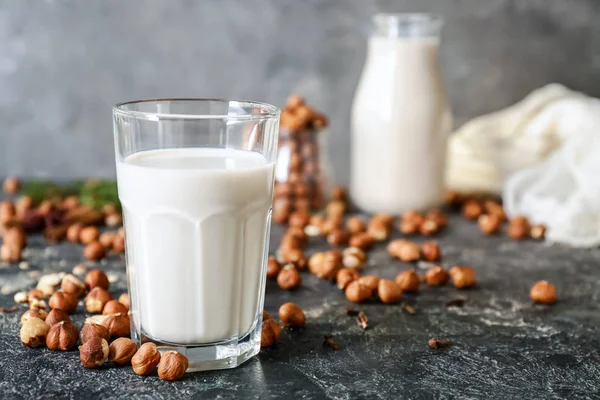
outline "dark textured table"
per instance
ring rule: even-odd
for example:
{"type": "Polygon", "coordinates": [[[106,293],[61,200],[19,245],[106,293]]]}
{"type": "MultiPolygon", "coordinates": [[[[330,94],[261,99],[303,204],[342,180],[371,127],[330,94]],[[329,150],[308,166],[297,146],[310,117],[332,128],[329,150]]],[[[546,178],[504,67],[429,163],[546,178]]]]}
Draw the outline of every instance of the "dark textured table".
{"type": "MultiPolygon", "coordinates": [[[[449,286],[438,288],[423,287],[419,295],[405,295],[404,300],[416,308],[418,314],[410,316],[397,305],[383,305],[375,302],[358,306],[350,304],[335,286],[304,273],[302,288],[292,292],[283,291],[272,281],[267,286],[266,309],[275,315],[279,306],[286,301],[295,301],[307,314],[307,327],[295,331],[285,330],[279,343],[237,369],[187,374],[182,382],[164,382],[156,376],[138,377],[127,367],[106,367],[99,370],[86,370],[80,364],[77,351],[63,353],[23,347],[18,338],[20,316],[26,308],[22,304],[15,313],[0,313],[0,399],[36,398],[147,398],[176,399],[191,397],[202,398],[302,398],[310,399],[403,398],[570,398],[598,398],[600,391],[600,358],[598,342],[600,338],[600,249],[581,250],[531,241],[513,242],[503,236],[483,237],[474,224],[453,215],[447,230],[438,238],[446,266],[462,263],[476,267],[478,281],[475,289],[459,291],[449,286]],[[552,307],[533,305],[528,296],[530,285],[541,278],[557,285],[559,301],[552,307]],[[365,311],[371,325],[364,331],[344,311],[349,306],[365,311]],[[433,350],[426,345],[430,337],[449,338],[455,343],[450,347],[433,350]],[[341,348],[337,351],[323,345],[323,337],[330,333],[341,348]],[[467,298],[463,307],[445,307],[445,302],[458,297],[467,298]]],[[[81,247],[69,244],[47,247],[42,238],[34,238],[25,253],[29,269],[3,265],[0,271],[0,281],[3,287],[0,306],[13,306],[13,292],[36,285],[35,272],[69,271],[83,259],[81,247]]],[[[371,254],[365,272],[391,278],[411,265],[390,259],[383,245],[379,245],[371,254]]],[[[120,257],[97,265],[120,278],[110,289],[116,296],[125,290],[124,262],[120,257]]],[[[327,247],[322,239],[311,239],[308,253],[327,247]]],[[[278,243],[282,228],[274,226],[271,248],[278,243]]],[[[79,311],[74,319],[79,325],[85,316],[79,311]]],[[[422,272],[427,264],[415,266],[422,272]]]]}

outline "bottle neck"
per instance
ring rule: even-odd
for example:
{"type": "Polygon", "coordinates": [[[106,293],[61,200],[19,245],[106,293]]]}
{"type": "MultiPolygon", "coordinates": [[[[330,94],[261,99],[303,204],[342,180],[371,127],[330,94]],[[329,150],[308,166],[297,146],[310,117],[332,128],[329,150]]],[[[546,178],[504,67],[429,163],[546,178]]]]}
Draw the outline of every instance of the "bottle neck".
{"type": "Polygon", "coordinates": [[[407,13],[405,14],[376,14],[373,18],[373,28],[371,33],[371,37],[379,37],[392,39],[407,38],[439,38],[440,33],[443,22],[442,17],[434,14],[418,13],[407,13]]]}

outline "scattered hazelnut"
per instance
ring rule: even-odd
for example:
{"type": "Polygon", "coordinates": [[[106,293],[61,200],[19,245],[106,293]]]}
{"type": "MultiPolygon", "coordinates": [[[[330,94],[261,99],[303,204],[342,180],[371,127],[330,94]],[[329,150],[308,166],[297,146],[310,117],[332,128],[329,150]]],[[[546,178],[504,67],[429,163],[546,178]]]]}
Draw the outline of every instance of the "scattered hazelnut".
{"type": "Polygon", "coordinates": [[[26,234],[23,228],[16,226],[15,227],[11,227],[7,229],[4,233],[3,238],[3,244],[14,246],[20,249],[22,249],[26,246],[27,242],[26,234]]]}
{"type": "Polygon", "coordinates": [[[352,282],[358,279],[360,276],[359,272],[355,269],[351,268],[342,268],[337,272],[336,279],[337,287],[342,290],[345,290],[348,285],[352,282]]]}
{"type": "Polygon", "coordinates": [[[116,364],[121,365],[127,365],[131,364],[131,360],[134,355],[137,351],[137,346],[135,342],[129,338],[122,337],[115,340],[109,345],[109,351],[108,360],[116,364]]]}
{"type": "Polygon", "coordinates": [[[501,221],[496,215],[492,214],[481,214],[478,219],[478,224],[480,229],[484,234],[491,235],[497,233],[500,229],[501,225],[501,221]]]}
{"type": "Polygon", "coordinates": [[[528,224],[515,223],[511,222],[508,227],[507,234],[511,239],[516,240],[522,240],[528,237],[530,232],[530,229],[528,224]]]}
{"type": "Polygon", "coordinates": [[[69,226],[67,230],[66,235],[67,240],[74,243],[78,243],[80,238],[82,229],[83,229],[83,225],[79,223],[76,223],[70,226],[69,226]]]}
{"type": "Polygon", "coordinates": [[[72,271],[72,274],[77,275],[83,275],[87,273],[87,266],[83,264],[79,264],[74,267],[72,271]]]}
{"type": "Polygon", "coordinates": [[[530,231],[530,235],[533,239],[540,240],[544,239],[545,237],[546,227],[540,224],[536,224],[531,226],[530,231]]]}
{"type": "Polygon", "coordinates": [[[109,286],[109,281],[107,275],[103,271],[98,269],[95,269],[88,272],[85,278],[85,283],[89,289],[94,289],[92,288],[99,287],[108,290],[109,286]]]}
{"type": "Polygon", "coordinates": [[[265,321],[269,319],[272,319],[272,317],[269,312],[268,313],[265,309],[264,311],[263,309],[262,320],[265,321]]]}
{"type": "Polygon", "coordinates": [[[348,231],[352,235],[360,233],[365,232],[367,227],[366,223],[358,216],[353,216],[349,218],[348,219],[346,223],[346,224],[348,231]]]}
{"type": "Polygon", "coordinates": [[[89,260],[93,261],[97,261],[104,258],[106,252],[105,249],[99,241],[93,241],[87,245],[84,249],[84,256],[89,260]]]}
{"type": "Polygon", "coordinates": [[[425,278],[427,283],[432,286],[440,286],[445,285],[449,278],[448,272],[440,265],[434,265],[429,268],[425,274],[425,278]]]}
{"type": "Polygon", "coordinates": [[[328,219],[323,222],[323,223],[320,228],[320,232],[321,234],[327,236],[333,231],[337,229],[341,229],[343,225],[343,220],[341,219],[328,219]]]}
{"type": "Polygon", "coordinates": [[[49,307],[48,306],[44,300],[33,299],[29,301],[29,305],[30,309],[41,309],[45,310],[49,307]]]}
{"type": "Polygon", "coordinates": [[[287,264],[281,270],[277,277],[277,281],[278,285],[281,289],[290,290],[294,289],[300,286],[302,279],[300,274],[296,268],[293,264],[287,264]]]}
{"type": "Polygon", "coordinates": [[[281,327],[278,322],[273,319],[269,319],[262,322],[261,343],[261,347],[268,347],[274,345],[280,339],[281,333],[281,327]]]}
{"type": "Polygon", "coordinates": [[[49,284],[45,284],[40,281],[36,287],[36,289],[38,289],[42,292],[42,296],[45,298],[49,298],[56,290],[55,286],[49,284]]]}
{"type": "Polygon", "coordinates": [[[22,315],[20,320],[21,324],[24,324],[28,319],[33,318],[41,318],[39,319],[44,320],[46,319],[48,314],[45,310],[41,309],[31,309],[29,310],[28,310],[22,315]]]}
{"type": "Polygon", "coordinates": [[[99,241],[104,247],[108,249],[112,248],[113,243],[117,235],[115,232],[112,232],[109,231],[101,233],[98,239],[99,241]]]}
{"type": "Polygon", "coordinates": [[[98,337],[106,340],[107,342],[110,338],[110,334],[108,330],[105,326],[99,324],[93,323],[85,323],[83,327],[80,332],[80,340],[82,344],[86,342],[93,337],[98,337]]]}
{"type": "Polygon", "coordinates": [[[334,229],[328,234],[327,239],[328,243],[333,246],[341,246],[347,244],[350,238],[350,234],[348,231],[341,229],[335,228],[337,229],[334,229]]]}
{"type": "Polygon", "coordinates": [[[447,224],[448,223],[448,219],[446,215],[439,209],[432,209],[425,215],[425,219],[427,220],[431,220],[436,222],[440,228],[444,228],[447,224]]]}
{"type": "Polygon", "coordinates": [[[302,240],[295,236],[285,234],[282,238],[280,245],[280,249],[282,252],[287,250],[294,249],[298,250],[302,248],[304,244],[302,240]]]}
{"type": "Polygon", "coordinates": [[[36,288],[37,289],[32,289],[27,292],[27,301],[30,302],[34,300],[39,300],[45,297],[45,293],[41,290],[36,288]]]}
{"type": "Polygon", "coordinates": [[[349,246],[359,248],[363,250],[367,250],[371,248],[374,242],[374,241],[370,235],[365,232],[363,233],[356,234],[352,236],[351,237],[349,241],[349,246]]]}
{"type": "Polygon", "coordinates": [[[343,220],[343,216],[345,212],[346,208],[346,203],[341,201],[335,201],[335,200],[328,203],[326,207],[326,213],[327,219],[332,220],[343,220]]]}
{"type": "Polygon", "coordinates": [[[107,341],[100,337],[92,337],[80,346],[79,345],[80,359],[85,368],[98,368],[102,366],[109,356],[109,345],[107,341]]]}
{"type": "Polygon", "coordinates": [[[507,218],[507,217],[503,207],[498,203],[492,200],[488,200],[484,202],[484,208],[487,214],[493,215],[499,219],[500,223],[506,222],[507,218]]]}
{"type": "Polygon", "coordinates": [[[91,243],[97,240],[99,236],[99,231],[97,227],[93,226],[89,226],[82,228],[80,232],[79,240],[81,243],[86,245],[91,243]]]}
{"type": "Polygon", "coordinates": [[[68,196],[62,200],[62,208],[70,210],[71,209],[77,208],[79,205],[79,198],[75,196],[68,196]]]}
{"type": "Polygon", "coordinates": [[[366,253],[361,249],[357,247],[349,247],[343,251],[343,260],[342,262],[344,267],[355,269],[363,269],[366,263],[367,259],[366,253]]]}
{"type": "Polygon", "coordinates": [[[50,311],[45,319],[45,323],[49,326],[51,327],[56,324],[64,321],[68,321],[71,322],[71,320],[69,316],[65,311],[58,309],[55,308],[50,311]]]}
{"type": "Polygon", "coordinates": [[[439,247],[437,243],[433,241],[425,242],[421,245],[421,251],[422,255],[425,260],[430,262],[439,261],[441,258],[441,252],[439,247]]]}
{"type": "Polygon", "coordinates": [[[287,327],[301,327],[305,325],[306,318],[304,312],[300,307],[295,304],[291,302],[287,302],[279,308],[279,317],[283,325],[287,327]]]}
{"type": "Polygon", "coordinates": [[[45,343],[46,336],[50,328],[42,319],[36,317],[32,317],[23,323],[20,332],[20,338],[23,344],[28,347],[38,347],[45,343]]]}
{"type": "Polygon", "coordinates": [[[16,211],[15,206],[10,200],[7,200],[0,202],[0,224],[5,225],[12,222],[14,219],[16,211]]]}
{"type": "Polygon", "coordinates": [[[302,250],[298,249],[283,249],[281,252],[281,257],[283,261],[287,264],[291,263],[297,267],[297,268],[302,269],[306,267],[307,262],[304,254],[302,250]]]}
{"type": "Polygon", "coordinates": [[[460,207],[464,202],[464,196],[458,192],[454,190],[448,189],[445,193],[445,202],[446,204],[456,208],[460,207]]]}
{"type": "Polygon", "coordinates": [[[390,214],[385,213],[381,213],[379,214],[375,214],[368,223],[377,225],[381,224],[384,225],[390,228],[393,224],[394,217],[390,214]]]}
{"type": "Polygon", "coordinates": [[[86,311],[93,314],[96,313],[101,313],[106,303],[110,300],[112,300],[112,296],[104,289],[101,287],[93,287],[88,294],[84,299],[84,303],[86,311]]]}
{"type": "Polygon", "coordinates": [[[367,275],[361,277],[357,280],[360,284],[370,289],[373,294],[376,290],[377,290],[380,279],[378,276],[374,275],[367,275]]]}
{"type": "Polygon", "coordinates": [[[523,216],[516,216],[512,218],[509,220],[510,224],[520,225],[524,225],[528,226],[529,224],[527,217],[523,216]]]}
{"type": "Polygon", "coordinates": [[[124,306],[125,306],[128,311],[130,308],[130,298],[128,293],[122,293],[119,297],[118,301],[124,306]]]}
{"type": "Polygon", "coordinates": [[[331,280],[335,279],[337,272],[342,267],[342,255],[339,251],[333,250],[313,254],[309,260],[309,271],[320,278],[331,280]]]}
{"type": "Polygon", "coordinates": [[[402,296],[402,292],[401,288],[399,284],[392,280],[384,279],[380,279],[378,285],[377,292],[380,300],[385,304],[393,304],[398,302],[402,296]]]}
{"type": "Polygon", "coordinates": [[[273,202],[272,215],[272,219],[277,223],[284,224],[288,222],[289,216],[291,212],[291,201],[287,198],[276,198],[273,202]]]}
{"type": "Polygon", "coordinates": [[[316,227],[320,229],[323,224],[324,224],[326,220],[324,216],[320,214],[314,214],[316,215],[312,215],[309,220],[309,225],[312,226],[316,227]]]}
{"type": "Polygon", "coordinates": [[[289,236],[294,237],[299,240],[302,245],[306,244],[308,240],[308,235],[305,233],[304,228],[299,227],[295,226],[291,226],[287,229],[286,234],[286,236],[289,236]]]}
{"type": "Polygon", "coordinates": [[[125,251],[125,237],[122,235],[117,234],[114,239],[112,245],[112,251],[115,253],[124,253],[125,251]]]}
{"type": "Polygon", "coordinates": [[[16,214],[19,218],[23,219],[27,213],[27,212],[33,208],[33,201],[31,197],[32,196],[25,195],[17,199],[15,203],[15,208],[16,214]]]}
{"type": "Polygon", "coordinates": [[[78,340],[78,329],[71,321],[62,321],[53,325],[49,330],[46,337],[46,346],[51,350],[55,350],[68,351],[74,348],[78,340]]]}
{"type": "Polygon", "coordinates": [[[267,266],[267,271],[266,273],[267,279],[276,279],[281,269],[281,265],[280,264],[275,257],[271,256],[268,257],[267,266]]]}
{"type": "Polygon", "coordinates": [[[474,220],[478,219],[483,212],[483,208],[481,204],[478,200],[469,200],[463,204],[462,210],[463,214],[466,218],[470,220],[474,220]]]}
{"type": "Polygon", "coordinates": [[[106,226],[111,227],[116,227],[122,225],[123,220],[121,214],[114,212],[116,213],[111,213],[107,215],[106,214],[105,221],[104,221],[106,226]]]}
{"type": "Polygon", "coordinates": [[[431,236],[435,235],[439,232],[441,228],[435,220],[425,219],[419,226],[419,233],[422,235],[427,236],[431,236]]]}
{"type": "Polygon", "coordinates": [[[387,250],[390,255],[399,259],[404,262],[412,262],[417,261],[420,257],[420,249],[418,245],[403,239],[392,240],[388,245],[387,250]]]}
{"type": "Polygon", "coordinates": [[[537,282],[531,287],[530,292],[530,298],[536,303],[550,305],[555,303],[557,298],[557,292],[555,286],[550,283],[546,281],[542,280],[537,282]]]}
{"type": "Polygon", "coordinates": [[[49,304],[50,308],[55,309],[59,309],[69,314],[73,313],[76,309],[78,301],[76,296],[72,294],[64,292],[56,292],[50,297],[49,304]]]}
{"type": "Polygon", "coordinates": [[[109,300],[105,305],[102,311],[102,315],[106,315],[119,314],[119,313],[123,314],[127,314],[128,310],[127,307],[126,307],[117,300],[109,300]]]}
{"type": "Polygon", "coordinates": [[[130,319],[128,315],[124,314],[118,313],[107,316],[107,318],[103,320],[101,324],[108,329],[110,336],[112,339],[120,337],[128,337],[130,334],[130,319]]]}
{"type": "Polygon", "coordinates": [[[72,294],[76,297],[80,297],[85,291],[86,287],[84,283],[78,278],[71,274],[66,274],[61,283],[61,289],[66,293],[72,294]]]}
{"type": "Polygon", "coordinates": [[[355,303],[359,303],[363,302],[368,299],[372,296],[373,290],[370,288],[361,284],[357,279],[348,285],[345,290],[345,295],[348,300],[355,303]]]}
{"type": "Polygon", "coordinates": [[[376,241],[383,241],[388,239],[390,234],[390,230],[389,226],[379,221],[375,221],[371,220],[367,228],[367,234],[376,241]]]}
{"type": "Polygon", "coordinates": [[[290,226],[294,226],[303,228],[307,225],[308,225],[311,215],[309,212],[303,211],[298,211],[291,213],[289,216],[288,223],[290,226]]]}
{"type": "Polygon", "coordinates": [[[293,110],[304,105],[306,103],[305,102],[304,98],[298,95],[290,95],[287,100],[286,103],[286,109],[293,110]]]}
{"type": "Polygon", "coordinates": [[[333,188],[331,192],[331,196],[332,200],[346,203],[348,199],[348,197],[347,192],[345,188],[339,185],[338,185],[333,188]]]}
{"type": "Polygon", "coordinates": [[[469,266],[454,266],[449,270],[449,274],[452,280],[454,286],[459,289],[468,288],[474,286],[476,282],[475,272],[473,268],[469,266]]]}
{"type": "Polygon", "coordinates": [[[186,356],[182,354],[175,351],[166,351],[162,356],[160,361],[158,365],[158,374],[161,379],[171,381],[175,381],[181,379],[184,375],[188,367],[188,360],[186,356]]]}
{"type": "Polygon", "coordinates": [[[15,293],[14,297],[14,301],[17,303],[27,303],[28,301],[28,297],[26,292],[22,291],[15,293]]]}
{"type": "Polygon", "coordinates": [[[402,220],[400,221],[399,230],[400,232],[405,235],[415,235],[419,230],[420,225],[416,222],[411,220],[402,220]]]}
{"type": "Polygon", "coordinates": [[[18,246],[9,244],[3,244],[0,248],[0,257],[1,261],[8,263],[15,263],[21,260],[21,250],[18,246]]]}
{"type": "Polygon", "coordinates": [[[399,286],[402,291],[407,292],[418,292],[420,284],[420,279],[418,275],[413,268],[410,270],[404,271],[400,273],[396,276],[395,281],[399,286]]]}
{"type": "Polygon", "coordinates": [[[5,193],[13,194],[17,192],[20,188],[20,181],[15,177],[8,177],[4,180],[3,185],[3,189],[5,193]]]}

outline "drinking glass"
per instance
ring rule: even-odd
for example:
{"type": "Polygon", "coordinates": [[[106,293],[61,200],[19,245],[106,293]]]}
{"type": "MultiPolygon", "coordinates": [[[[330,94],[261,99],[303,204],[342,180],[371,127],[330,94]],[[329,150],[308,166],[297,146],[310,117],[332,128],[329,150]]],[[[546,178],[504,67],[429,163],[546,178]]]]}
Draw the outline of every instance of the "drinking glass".
{"type": "Polygon", "coordinates": [[[116,105],[113,109],[114,135],[119,197],[123,209],[132,339],[139,344],[149,341],[156,343],[160,351],[174,350],[186,355],[189,361],[189,371],[234,368],[260,351],[262,316],[279,120],[279,110],[271,105],[253,102],[199,99],[160,99],[129,102],[116,105]]]}

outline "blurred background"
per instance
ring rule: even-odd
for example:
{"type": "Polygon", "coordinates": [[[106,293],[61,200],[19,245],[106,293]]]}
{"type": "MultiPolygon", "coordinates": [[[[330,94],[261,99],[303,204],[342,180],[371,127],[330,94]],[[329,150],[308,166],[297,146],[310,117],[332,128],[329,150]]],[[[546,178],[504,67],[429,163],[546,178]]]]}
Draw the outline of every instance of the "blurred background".
{"type": "Polygon", "coordinates": [[[378,12],[430,12],[442,14],[446,21],[442,36],[442,67],[457,124],[465,119],[509,105],[545,83],[554,82],[600,97],[600,0],[414,0],[410,1],[326,0],[153,0],[134,1],[112,0],[0,0],[0,163],[0,176],[12,175],[41,178],[114,177],[111,106],[120,101],[161,97],[214,97],[259,100],[281,106],[289,94],[298,93],[331,118],[330,152],[337,182],[348,183],[349,121],[350,105],[364,60],[370,16],[378,12]]]}

